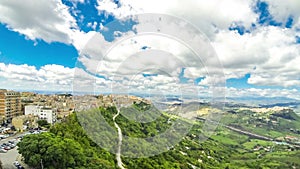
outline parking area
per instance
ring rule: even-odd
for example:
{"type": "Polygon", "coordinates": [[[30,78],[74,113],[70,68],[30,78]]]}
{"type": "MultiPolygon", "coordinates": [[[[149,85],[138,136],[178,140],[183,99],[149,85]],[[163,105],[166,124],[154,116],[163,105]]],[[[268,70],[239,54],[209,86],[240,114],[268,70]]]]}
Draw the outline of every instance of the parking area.
{"type": "MultiPolygon", "coordinates": [[[[16,137],[9,137],[5,139],[3,139],[0,141],[0,148],[1,154],[0,152],[0,157],[3,167],[3,168],[8,169],[14,169],[18,168],[14,166],[13,162],[16,161],[16,160],[19,154],[18,153],[17,148],[16,146],[12,147],[10,148],[12,149],[8,149],[9,145],[9,143],[8,141],[14,140],[14,145],[16,145],[17,142],[18,141],[13,139],[16,137]],[[6,146],[1,146],[2,145],[8,145],[6,146]]],[[[10,145],[12,145],[11,143],[10,145]]]]}
{"type": "Polygon", "coordinates": [[[0,158],[2,162],[3,168],[6,169],[16,169],[17,167],[13,164],[16,160],[18,156],[19,155],[16,147],[8,151],[6,152],[8,153],[0,153],[0,158]]]}
{"type": "MultiPolygon", "coordinates": [[[[14,162],[17,161],[21,164],[23,163],[20,160],[20,155],[18,152],[16,144],[21,140],[17,138],[22,134],[18,134],[16,135],[2,139],[0,141],[0,158],[4,169],[14,169],[18,168],[15,164],[14,166],[14,162]],[[11,147],[10,149],[8,148],[11,147]]],[[[23,168],[21,167],[20,167],[19,168],[23,168]]]]}
{"type": "Polygon", "coordinates": [[[21,156],[18,152],[16,144],[20,141],[21,136],[22,137],[29,134],[38,134],[47,131],[39,130],[33,130],[25,132],[15,134],[13,135],[5,135],[1,133],[0,136],[0,159],[2,163],[4,169],[17,169],[18,167],[13,163],[16,162],[20,165],[19,168],[21,169],[22,169],[23,166],[26,169],[30,168],[25,164],[25,163],[21,161],[21,156]]]}

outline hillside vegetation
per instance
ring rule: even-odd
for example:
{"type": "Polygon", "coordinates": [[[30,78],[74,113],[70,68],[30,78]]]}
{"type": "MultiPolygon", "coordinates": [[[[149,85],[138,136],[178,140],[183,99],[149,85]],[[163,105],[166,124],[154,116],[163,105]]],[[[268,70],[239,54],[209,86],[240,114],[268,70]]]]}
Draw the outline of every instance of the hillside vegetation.
{"type": "MultiPolygon", "coordinates": [[[[237,133],[222,126],[218,127],[214,135],[204,142],[200,142],[201,129],[203,124],[199,121],[193,125],[186,136],[177,144],[168,151],[148,158],[135,158],[121,157],[126,168],[141,168],[145,169],[158,168],[181,168],[185,169],[192,168],[276,168],[300,168],[300,151],[294,147],[287,145],[275,144],[274,142],[261,140],[237,133]]],[[[72,168],[93,168],[98,169],[113,168],[117,168],[115,155],[105,150],[92,141],[87,135],[81,124],[86,125],[85,122],[90,122],[91,119],[87,119],[79,124],[78,117],[81,114],[75,113],[66,118],[63,122],[56,124],[50,128],[49,132],[38,134],[25,136],[22,141],[18,144],[18,149],[24,158],[26,163],[34,168],[40,168],[42,163],[44,168],[52,169],[57,168],[63,169],[72,168]]],[[[274,117],[279,121],[277,126],[272,126],[272,129],[259,120],[251,120],[253,113],[246,111],[231,113],[225,114],[223,122],[227,124],[231,124],[252,131],[276,137],[283,136],[289,132],[291,127],[298,127],[299,123],[298,119],[291,119],[290,116],[270,114],[268,117],[274,117]],[[264,126],[260,131],[252,126],[264,126]],[[286,120],[290,120],[288,125],[286,120]]],[[[118,116],[116,121],[123,131],[123,135],[142,138],[151,137],[167,130],[175,119],[170,118],[167,114],[161,114],[155,121],[144,123],[140,123],[129,120],[122,115],[118,116]]],[[[100,107],[96,112],[98,113],[95,118],[95,111],[85,112],[84,117],[89,118],[93,118],[97,126],[97,116],[101,115],[107,122],[111,126],[113,126],[112,116],[118,112],[115,107],[104,108],[100,107]]],[[[133,106],[137,112],[143,112],[148,109],[147,105],[136,105],[133,106]]],[[[114,136],[104,135],[99,134],[104,140],[114,136]]]]}

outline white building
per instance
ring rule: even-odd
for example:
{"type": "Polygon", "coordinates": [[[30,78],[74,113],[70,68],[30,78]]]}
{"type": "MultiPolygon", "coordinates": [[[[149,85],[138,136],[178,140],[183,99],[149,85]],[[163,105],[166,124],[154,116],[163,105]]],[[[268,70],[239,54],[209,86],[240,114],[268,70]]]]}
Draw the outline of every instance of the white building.
{"type": "Polygon", "coordinates": [[[39,119],[44,120],[45,120],[49,123],[52,124],[56,122],[56,111],[54,109],[47,107],[40,106],[34,105],[27,105],[29,106],[25,106],[25,115],[27,115],[31,114],[39,117],[39,119]]]}

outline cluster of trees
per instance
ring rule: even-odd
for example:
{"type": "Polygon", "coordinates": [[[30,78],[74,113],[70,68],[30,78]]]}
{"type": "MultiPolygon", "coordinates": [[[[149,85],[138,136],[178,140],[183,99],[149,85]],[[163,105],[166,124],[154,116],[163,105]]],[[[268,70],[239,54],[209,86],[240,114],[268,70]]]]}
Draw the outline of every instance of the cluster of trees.
{"type": "Polygon", "coordinates": [[[51,127],[50,132],[38,134],[26,135],[18,145],[18,150],[20,154],[24,157],[25,163],[34,168],[41,168],[42,166],[46,169],[54,169],[58,168],[63,169],[73,168],[71,169],[80,168],[115,168],[115,160],[114,155],[98,147],[94,142],[89,139],[80,125],[77,119],[76,114],[72,114],[63,122],[55,125],[51,127]]]}
{"type": "Polygon", "coordinates": [[[75,168],[79,166],[83,166],[86,165],[86,159],[83,147],[79,143],[72,139],[67,138],[63,138],[59,136],[57,136],[52,133],[44,133],[40,134],[34,134],[30,136],[24,138],[19,144],[19,151],[24,157],[26,163],[33,167],[38,168],[42,168],[42,166],[49,168],[75,168]]]}

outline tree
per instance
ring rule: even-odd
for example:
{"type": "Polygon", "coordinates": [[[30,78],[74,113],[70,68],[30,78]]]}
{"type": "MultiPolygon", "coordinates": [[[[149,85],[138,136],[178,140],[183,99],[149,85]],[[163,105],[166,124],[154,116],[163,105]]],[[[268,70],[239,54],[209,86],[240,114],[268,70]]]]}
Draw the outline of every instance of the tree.
{"type": "Polygon", "coordinates": [[[18,150],[20,154],[24,157],[25,162],[30,166],[36,168],[40,168],[42,164],[44,168],[58,168],[62,169],[69,168],[77,168],[85,165],[86,159],[84,154],[83,149],[80,144],[71,139],[59,137],[51,133],[40,133],[42,134],[37,134],[25,136],[22,141],[18,143],[18,150]]]}
{"type": "Polygon", "coordinates": [[[39,127],[41,127],[50,128],[50,124],[45,120],[38,120],[37,122],[39,127]]]}

